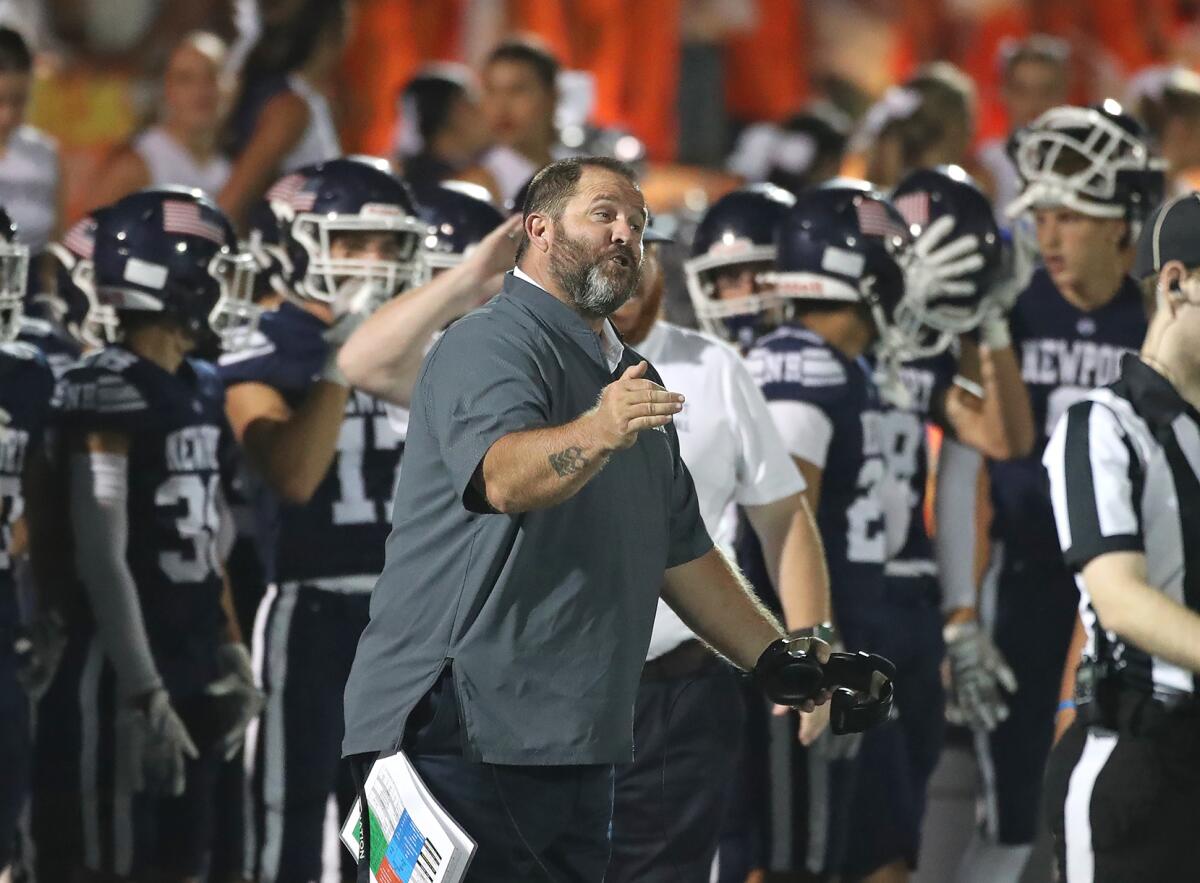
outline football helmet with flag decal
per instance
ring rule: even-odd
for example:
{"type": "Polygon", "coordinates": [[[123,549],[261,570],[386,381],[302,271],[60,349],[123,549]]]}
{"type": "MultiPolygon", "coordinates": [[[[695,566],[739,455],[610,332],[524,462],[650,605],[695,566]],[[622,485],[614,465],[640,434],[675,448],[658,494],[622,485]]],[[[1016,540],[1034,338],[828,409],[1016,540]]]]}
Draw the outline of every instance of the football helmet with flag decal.
{"type": "Polygon", "coordinates": [[[109,343],[120,339],[123,313],[159,314],[174,320],[202,347],[215,337],[224,349],[237,349],[256,327],[259,310],[251,301],[256,266],[251,256],[241,253],[231,224],[216,204],[199,190],[179,187],[145,189],[121,199],[98,214],[92,249],[92,281],[95,299],[87,321],[94,336],[109,343]]]}
{"type": "Polygon", "coordinates": [[[974,330],[982,320],[987,308],[986,296],[998,280],[1004,260],[1004,246],[990,202],[967,173],[959,166],[941,166],[910,172],[894,190],[890,199],[906,222],[914,242],[911,255],[928,266],[933,258],[942,257],[938,273],[925,273],[922,281],[910,272],[903,300],[897,305],[893,321],[898,332],[907,338],[907,348],[916,358],[934,355],[948,347],[954,336],[974,330]]]}
{"type": "Polygon", "coordinates": [[[755,184],[726,194],[710,207],[697,227],[692,242],[692,256],[684,262],[686,285],[699,325],[710,334],[748,344],[760,329],[758,323],[771,302],[770,292],[764,290],[760,275],[770,271],[776,254],[775,238],[776,226],[797,201],[792,194],[771,184],[755,184]],[[737,293],[722,293],[719,276],[740,272],[752,274],[752,282],[737,293]]]}
{"type": "Polygon", "coordinates": [[[0,343],[15,340],[20,330],[29,268],[29,247],[17,242],[17,226],[5,209],[0,205],[0,343]]]}
{"type": "Polygon", "coordinates": [[[1130,238],[1136,240],[1142,223],[1162,200],[1165,185],[1162,161],[1153,156],[1143,128],[1112,99],[1090,107],[1064,106],[1050,109],[1013,137],[1013,158],[1024,186],[1021,195],[1008,206],[1007,213],[1014,218],[1034,208],[1064,207],[1093,217],[1126,219],[1130,224],[1130,238]]]}
{"type": "Polygon", "coordinates": [[[892,326],[896,310],[905,292],[905,278],[899,260],[912,243],[905,220],[887,199],[864,180],[838,178],[802,193],[780,222],[776,231],[775,270],[763,279],[774,287],[773,297],[782,303],[817,302],[865,305],[877,332],[876,350],[890,357],[903,357],[902,343],[892,326]]]}
{"type": "Polygon", "coordinates": [[[491,204],[487,189],[468,182],[449,181],[423,187],[414,187],[420,217],[430,226],[424,241],[424,260],[431,272],[456,266],[489,233],[504,221],[504,215],[491,204]]]}
{"type": "Polygon", "coordinates": [[[345,157],[302,168],[273,184],[266,197],[280,223],[289,267],[289,290],[296,298],[328,304],[338,316],[348,310],[368,312],[401,291],[426,280],[428,272],[421,249],[428,225],[419,218],[416,203],[406,185],[378,164],[365,158],[345,157]],[[364,250],[364,244],[382,236],[381,243],[364,250]]]}

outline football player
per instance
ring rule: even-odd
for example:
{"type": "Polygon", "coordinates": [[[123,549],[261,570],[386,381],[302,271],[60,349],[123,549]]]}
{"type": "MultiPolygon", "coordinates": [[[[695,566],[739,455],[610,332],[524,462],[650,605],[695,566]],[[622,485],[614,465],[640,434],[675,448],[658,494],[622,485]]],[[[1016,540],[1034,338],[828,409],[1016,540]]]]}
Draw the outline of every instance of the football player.
{"type": "MultiPolygon", "coordinates": [[[[250,824],[246,877],[267,882],[320,880],[326,807],[331,794],[339,794],[343,817],[354,790],[348,770],[340,761],[343,726],[342,694],[360,634],[367,622],[370,593],[381,567],[395,481],[404,442],[407,416],[364,393],[352,391],[337,367],[338,348],[356,324],[397,293],[419,281],[425,271],[419,250],[427,230],[405,185],[374,163],[344,158],[309,167],[278,181],[267,196],[281,220],[289,298],[268,295],[257,335],[248,347],[221,359],[230,423],[263,487],[254,506],[260,520],[256,527],[269,586],[255,620],[254,647],[257,675],[269,699],[261,720],[251,730],[247,745],[247,765],[256,818],[250,824]]],[[[354,879],[354,862],[345,856],[345,879],[354,879]]]]}
{"type": "MultiPolygon", "coordinates": [[[[935,425],[945,432],[944,447],[979,446],[992,456],[1009,457],[1022,428],[1029,429],[1028,404],[1011,348],[981,349],[969,338],[983,322],[1006,321],[998,301],[1012,284],[1002,273],[1002,245],[990,203],[960,167],[948,166],[911,172],[890,197],[917,240],[901,261],[911,267],[895,318],[898,331],[909,336],[902,348],[911,358],[897,366],[903,397],[885,396],[883,411],[884,450],[894,493],[884,500],[889,552],[885,568],[884,616],[890,626],[883,636],[885,652],[896,664],[898,720],[864,735],[850,825],[857,845],[847,863],[854,876],[869,880],[904,880],[917,863],[927,784],[939,758],[943,726],[943,608],[956,618],[959,601],[944,589],[925,521],[926,488],[929,477],[928,426],[935,425]],[[952,257],[940,262],[944,281],[923,278],[917,263],[926,254],[952,257]],[[956,384],[983,385],[983,401],[955,408],[955,398],[969,394],[956,384]],[[980,356],[988,361],[988,377],[980,377],[980,356]]],[[[981,458],[950,457],[938,473],[937,495],[960,495],[973,505],[981,458]],[[948,463],[962,464],[955,474],[948,463]]],[[[953,525],[939,525],[939,540],[970,555],[973,547],[953,525]]],[[[952,661],[967,655],[959,646],[969,639],[966,626],[955,626],[949,635],[955,650],[952,661]]],[[[952,686],[957,686],[958,667],[952,667],[952,686]]],[[[973,587],[967,603],[974,609],[973,587]]]]}
{"type": "MultiPolygon", "coordinates": [[[[215,205],[197,191],[170,188],[138,192],[105,210],[97,227],[93,252],[95,295],[88,325],[107,342],[64,373],[55,394],[55,415],[68,456],[70,517],[77,570],[85,591],[87,618],[71,635],[80,669],[60,671],[54,689],[76,701],[75,718],[56,717],[55,733],[43,724],[38,740],[77,737],[76,749],[56,762],[78,776],[85,868],[91,878],[198,880],[204,868],[213,823],[212,783],[221,759],[240,748],[246,726],[262,705],[230,602],[222,564],[230,529],[224,505],[225,453],[232,441],[224,416],[222,387],[214,367],[189,355],[199,347],[248,332],[255,316],[248,300],[253,272],[252,259],[239,253],[231,225],[215,205]]],[[[53,849],[64,819],[50,819],[41,850],[53,849]]]]}
{"type": "Polygon", "coordinates": [[[508,220],[488,202],[486,190],[470,183],[452,182],[416,190],[422,219],[429,224],[423,260],[432,273],[430,280],[376,311],[347,341],[341,350],[338,365],[355,387],[397,405],[407,408],[425,354],[438,331],[501,291],[502,274],[514,267],[516,247],[523,236],[519,212],[508,220]]]}
{"type": "MultiPolygon", "coordinates": [[[[904,291],[904,274],[895,257],[908,245],[907,226],[892,206],[866,183],[839,179],[802,194],[784,215],[776,232],[775,270],[763,279],[775,292],[760,303],[779,317],[780,325],[756,342],[747,357],[750,370],[763,392],[783,440],[805,479],[807,503],[815,514],[827,557],[834,619],[846,646],[874,649],[880,644],[886,538],[881,496],[886,473],[878,392],[862,356],[873,347],[890,348],[892,315],[904,291]]],[[[846,816],[853,790],[855,737],[826,733],[806,751],[797,749],[794,731],[774,727],[772,738],[782,733],[792,747],[767,753],[783,764],[771,770],[770,787],[783,789],[769,802],[771,842],[763,862],[768,870],[840,874],[848,852],[846,816]]]]}
{"type": "MultiPolygon", "coordinates": [[[[717,542],[732,552],[738,527],[735,507],[741,505],[762,545],[766,564],[778,597],[773,601],[792,633],[826,635],[830,618],[827,578],[819,536],[803,496],[800,476],[771,420],[762,396],[737,351],[710,336],[663,321],[660,312],[666,278],[658,254],[663,238],[651,225],[642,233],[646,248],[641,282],[633,298],[611,316],[624,341],[661,368],[665,383],[684,392],[688,404],[675,418],[683,458],[695,478],[701,513],[717,542]]],[[[635,760],[617,771],[612,828],[612,855],[606,879],[621,881],[707,879],[738,770],[747,696],[731,672],[666,605],[660,602],[638,693],[634,722],[635,760]]],[[[801,716],[799,737],[805,745],[817,739],[828,717],[820,713],[801,716]]]]}
{"type": "Polygon", "coordinates": [[[1115,381],[1123,355],[1138,351],[1148,325],[1140,291],[1127,274],[1139,226],[1161,199],[1164,178],[1136,123],[1113,101],[1094,107],[1057,107],[1043,114],[1017,136],[1016,161],[1025,189],[1009,209],[1011,215],[1031,214],[1042,265],[1016,301],[1009,326],[1032,403],[1036,441],[1031,456],[991,464],[991,493],[994,509],[992,554],[980,609],[994,608],[993,640],[1015,675],[1018,688],[1009,705],[1009,716],[990,733],[977,733],[976,742],[985,786],[983,823],[960,867],[960,879],[1017,880],[1028,857],[1037,830],[1043,769],[1050,746],[1061,672],[1076,618],[1077,589],[1059,551],[1041,456],[1047,440],[1062,413],[1091,389],[1115,381]]]}
{"type": "Polygon", "coordinates": [[[768,310],[765,299],[772,291],[764,278],[772,270],[776,254],[775,232],[781,219],[795,203],[795,197],[789,192],[771,184],[756,184],[728,193],[710,207],[698,226],[692,241],[692,256],[684,264],[686,286],[700,329],[732,343],[744,352],[776,319],[774,311],[768,310]]]}
{"type": "Polygon", "coordinates": [[[0,778],[0,881],[9,881],[15,843],[17,820],[27,797],[30,763],[30,727],[28,698],[19,681],[17,644],[20,622],[15,559],[29,552],[29,538],[22,519],[25,508],[38,502],[31,492],[30,479],[49,417],[54,378],[46,359],[36,347],[17,340],[21,326],[29,257],[28,247],[16,243],[15,228],[5,211],[0,207],[0,425],[0,757],[4,758],[5,772],[0,778]]]}

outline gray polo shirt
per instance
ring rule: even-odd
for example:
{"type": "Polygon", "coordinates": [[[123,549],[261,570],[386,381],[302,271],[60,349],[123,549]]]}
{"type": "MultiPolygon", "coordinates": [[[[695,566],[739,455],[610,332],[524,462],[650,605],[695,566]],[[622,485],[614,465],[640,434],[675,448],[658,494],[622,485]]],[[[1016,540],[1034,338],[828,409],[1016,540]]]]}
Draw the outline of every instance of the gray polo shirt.
{"type": "Polygon", "coordinates": [[[495,514],[470,483],[490,445],[509,432],[567,424],[595,405],[602,388],[642,358],[627,347],[614,372],[605,361],[598,337],[575,311],[540,288],[508,274],[502,294],[451,326],[426,357],[416,389],[383,570],[371,599],[371,621],[362,636],[345,692],[345,754],[390,750],[398,746],[408,714],[449,663],[458,699],[468,758],[493,763],[538,765],[629,762],[634,702],[665,569],[699,558],[712,547],[700,516],[692,480],[681,459],[674,426],[641,433],[633,447],[620,451],[574,497],[555,507],[515,515],[495,514]]]}

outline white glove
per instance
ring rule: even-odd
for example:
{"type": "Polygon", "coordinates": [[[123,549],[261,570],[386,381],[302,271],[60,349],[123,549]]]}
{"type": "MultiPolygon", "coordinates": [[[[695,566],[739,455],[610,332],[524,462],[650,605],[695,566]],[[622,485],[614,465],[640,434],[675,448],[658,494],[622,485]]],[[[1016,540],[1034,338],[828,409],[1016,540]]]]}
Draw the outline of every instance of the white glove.
{"type": "Polygon", "coordinates": [[[986,293],[986,307],[980,325],[980,342],[992,350],[1006,349],[1011,345],[1008,316],[1020,295],[1028,286],[1038,261],[1038,249],[1035,237],[1027,224],[1017,223],[1013,229],[1011,248],[1008,253],[1008,265],[1002,278],[986,293]]]}
{"type": "Polygon", "coordinates": [[[186,786],[186,760],[198,758],[199,753],[184,724],[173,708],[167,691],[161,687],[152,691],[143,709],[139,704],[127,704],[118,710],[116,718],[117,744],[121,754],[117,762],[118,788],[134,793],[145,791],[158,796],[181,796],[186,786]]]}
{"type": "Polygon", "coordinates": [[[17,676],[20,683],[33,702],[38,702],[44,695],[53,681],[67,643],[67,635],[62,619],[55,614],[49,614],[34,621],[29,630],[18,642],[18,653],[23,659],[17,676]]]}
{"type": "Polygon", "coordinates": [[[221,676],[206,688],[206,695],[228,702],[230,714],[221,716],[228,721],[226,731],[222,737],[222,751],[225,760],[231,760],[243,747],[245,733],[250,724],[259,714],[265,704],[265,696],[256,685],[250,655],[242,643],[229,642],[218,648],[218,666],[221,676]]]}
{"type": "Polygon", "coordinates": [[[985,262],[979,251],[979,239],[971,234],[961,236],[948,243],[942,243],[954,228],[954,217],[947,215],[934,220],[898,259],[904,273],[906,296],[918,301],[927,301],[935,297],[969,297],[975,294],[975,283],[963,277],[982,268],[985,262]]]}
{"type": "Polygon", "coordinates": [[[991,731],[1010,714],[1003,692],[1015,693],[1018,686],[1015,676],[1001,653],[977,622],[967,621],[946,626],[944,630],[949,666],[949,690],[947,699],[946,718],[950,723],[967,726],[974,730],[991,731]]]}

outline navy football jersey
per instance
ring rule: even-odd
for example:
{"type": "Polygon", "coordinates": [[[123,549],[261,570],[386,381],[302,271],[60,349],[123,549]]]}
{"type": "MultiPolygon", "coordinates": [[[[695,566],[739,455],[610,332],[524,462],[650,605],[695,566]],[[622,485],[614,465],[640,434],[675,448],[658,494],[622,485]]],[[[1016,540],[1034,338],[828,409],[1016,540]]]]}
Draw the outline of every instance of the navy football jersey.
{"type": "Polygon", "coordinates": [[[46,320],[24,316],[22,320],[17,339],[29,343],[40,350],[53,371],[55,378],[59,377],[80,358],[82,349],[78,342],[60,327],[46,320]]]}
{"type": "Polygon", "coordinates": [[[879,397],[865,360],[850,360],[815,334],[803,328],[783,327],[761,338],[748,353],[747,364],[769,403],[799,401],[817,407],[829,421],[831,430],[822,476],[819,506],[815,515],[826,552],[835,616],[844,633],[856,623],[872,621],[882,599],[886,536],[879,493],[885,474],[879,397]]]}
{"type": "Polygon", "coordinates": [[[6,638],[17,627],[18,611],[10,552],[15,524],[24,511],[22,477],[26,459],[40,444],[49,415],[54,382],[50,367],[39,350],[23,342],[0,344],[0,640],[6,640],[2,651],[12,646],[6,638]]]}
{"type": "Polygon", "coordinates": [[[1014,347],[1031,400],[1035,434],[1034,449],[1028,457],[990,464],[991,490],[994,510],[993,535],[1005,540],[1010,550],[1038,560],[1061,561],[1047,479],[1040,460],[1046,444],[1062,413],[1094,388],[1117,381],[1123,355],[1139,351],[1148,327],[1140,289],[1127,277],[1115,297],[1101,308],[1086,313],[1069,303],[1059,292],[1044,269],[1039,269],[1015,304],[1010,320],[1014,347]]]}
{"type": "MultiPolygon", "coordinates": [[[[390,531],[392,500],[407,427],[407,411],[389,406],[365,393],[351,391],[331,467],[308,502],[299,506],[282,501],[263,484],[255,501],[258,534],[267,580],[274,582],[300,582],[355,576],[376,576],[382,569],[385,542],[390,531]]],[[[326,360],[325,324],[318,318],[286,301],[276,310],[263,315],[256,335],[246,350],[222,357],[220,369],[227,388],[243,382],[259,382],[278,390],[291,407],[298,407],[318,379],[326,360]]]]}
{"type": "Polygon", "coordinates": [[[939,355],[906,363],[899,368],[902,383],[913,399],[905,410],[885,404],[883,420],[886,459],[892,478],[902,484],[907,493],[909,512],[907,533],[903,545],[887,564],[884,571],[898,576],[935,573],[932,545],[926,527],[924,513],[929,463],[927,439],[927,425],[934,421],[934,407],[938,408],[957,371],[957,360],[951,352],[945,352],[939,355]]]}
{"type": "Polygon", "coordinates": [[[216,541],[219,525],[219,495],[227,482],[232,438],[224,414],[224,391],[214,366],[199,360],[185,359],[175,375],[117,345],[87,355],[61,377],[55,396],[55,416],[65,436],[73,439],[94,431],[121,433],[129,438],[127,509],[130,529],[126,558],[136,586],[153,656],[167,689],[176,697],[196,694],[215,677],[215,651],[224,638],[225,616],[220,602],[223,582],[216,541]]]}

